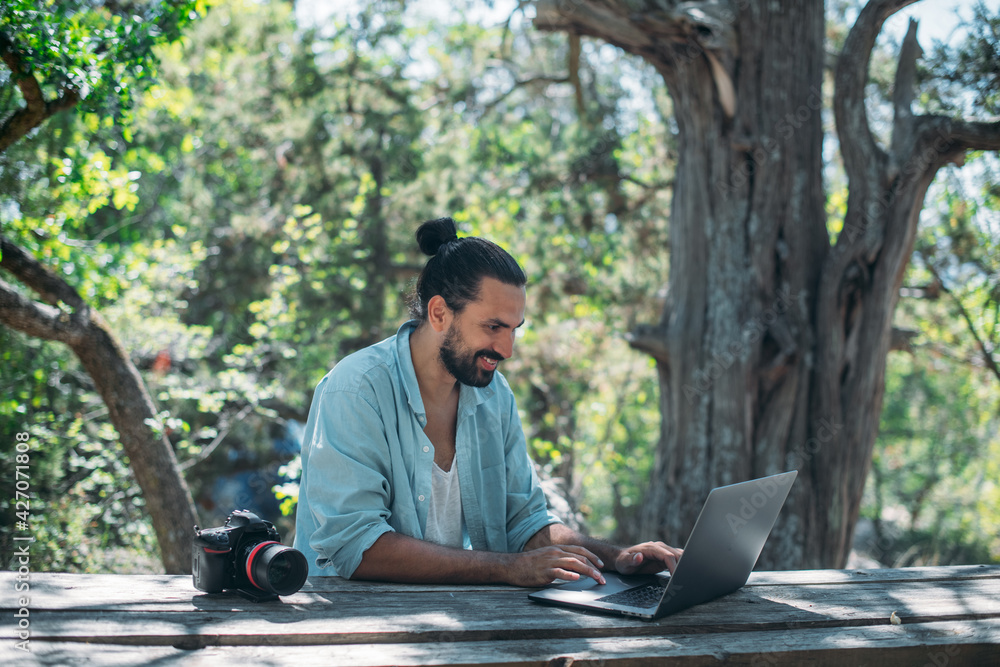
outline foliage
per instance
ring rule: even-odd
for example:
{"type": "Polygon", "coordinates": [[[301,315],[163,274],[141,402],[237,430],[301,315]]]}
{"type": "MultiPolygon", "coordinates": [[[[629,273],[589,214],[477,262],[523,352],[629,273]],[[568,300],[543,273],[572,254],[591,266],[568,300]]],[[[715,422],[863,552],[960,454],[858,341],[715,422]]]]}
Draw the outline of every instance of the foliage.
{"type": "Polygon", "coordinates": [[[921,72],[925,87],[925,93],[922,100],[932,110],[951,115],[975,115],[982,113],[994,116],[1000,113],[1000,12],[990,12],[986,3],[981,0],[973,6],[971,20],[965,22],[964,27],[967,32],[961,46],[956,49],[940,43],[936,44],[929,54],[926,65],[921,72]]]}
{"type": "MultiPolygon", "coordinates": [[[[84,299],[98,307],[115,302],[135,276],[135,248],[121,245],[110,230],[93,227],[93,216],[105,208],[131,212],[137,203],[135,182],[141,174],[113,164],[113,151],[129,140],[126,123],[135,97],[149,85],[156,67],[155,45],[179,38],[180,30],[205,9],[204,1],[163,3],[15,2],[0,5],[0,53],[6,66],[0,73],[0,191],[0,228],[4,234],[72,281],[84,299]],[[73,113],[51,114],[69,108],[73,113]]],[[[30,434],[31,530],[40,547],[32,561],[41,567],[97,570],[135,560],[138,553],[156,553],[156,544],[143,513],[140,491],[134,484],[103,406],[69,351],[2,329],[0,381],[5,399],[0,410],[0,459],[12,465],[14,433],[30,434]]],[[[2,553],[11,554],[12,498],[3,498],[2,553]]]]}
{"type": "Polygon", "coordinates": [[[0,5],[0,57],[6,66],[0,77],[0,151],[4,151],[64,109],[75,109],[94,113],[105,121],[91,129],[105,136],[128,138],[129,128],[118,124],[127,120],[135,95],[149,85],[156,68],[155,46],[179,39],[182,28],[206,10],[206,0],[180,0],[173,2],[94,2],[90,0],[68,0],[36,2],[18,0],[0,5]]]}
{"type": "Polygon", "coordinates": [[[80,91],[88,111],[110,112],[114,117],[131,108],[131,92],[136,84],[146,82],[154,75],[156,60],[152,49],[156,44],[177,40],[183,28],[193,18],[206,12],[206,2],[130,2],[124,7],[116,3],[96,3],[91,0],[70,0],[38,2],[25,0],[13,0],[4,3],[0,16],[0,29],[6,41],[16,44],[23,62],[53,90],[71,88],[80,91]]]}
{"type": "MultiPolygon", "coordinates": [[[[135,485],[113,428],[102,418],[107,411],[80,369],[62,347],[33,340],[0,327],[0,392],[5,397],[0,409],[0,433],[6,442],[14,442],[14,433],[28,433],[31,534],[36,540],[32,550],[32,568],[105,572],[111,565],[118,571],[158,565],[156,540],[147,519],[143,516],[141,490],[135,485]]],[[[5,554],[3,566],[8,566],[6,555],[13,554],[14,500],[12,493],[0,500],[4,521],[0,536],[0,552],[5,554]]],[[[0,463],[13,472],[15,450],[5,446],[0,452],[0,463]]]]}
{"type": "MultiPolygon", "coordinates": [[[[674,151],[669,102],[656,72],[614,48],[582,40],[578,69],[565,37],[537,34],[517,11],[502,25],[490,26],[460,5],[445,19],[382,2],[313,27],[297,21],[288,3],[226,0],[185,31],[186,38],[156,51],[157,75],[130,89],[137,104],[128,118],[111,108],[57,117],[0,156],[0,221],[3,231],[64,275],[105,315],[145,376],[207,524],[216,525],[233,507],[212,506],[217,478],[247,472],[254,486],[279,493],[282,535],[287,536],[295,503],[298,460],[276,446],[304,418],[315,382],[344,355],[392,333],[406,316],[408,292],[422,261],[412,236],[420,220],[451,214],[463,233],[490,236],[514,253],[529,273],[528,320],[505,372],[516,392],[532,454],[547,474],[564,477],[594,533],[611,537],[641,503],[660,426],[656,374],[651,361],[628,348],[624,336],[636,323],[656,320],[668,267],[668,224],[674,151]]],[[[939,300],[905,298],[898,325],[922,331],[911,356],[891,356],[883,424],[865,513],[875,518],[904,516],[906,527],[945,538],[905,557],[913,560],[997,558],[997,544],[969,539],[975,530],[995,536],[1000,510],[995,487],[974,498],[967,491],[997,478],[996,380],[984,372],[968,328],[956,317],[960,303],[996,350],[996,191],[991,187],[972,193],[956,175],[936,194],[906,284],[918,296],[940,276],[939,300]]],[[[46,568],[95,570],[121,567],[103,555],[155,550],[137,493],[97,395],[66,350],[0,329],[0,438],[28,428],[37,446],[31,474],[46,568]]],[[[996,183],[986,159],[976,183],[996,183]]],[[[914,543],[899,536],[894,559],[914,543]]]]}
{"type": "Polygon", "coordinates": [[[959,361],[935,354],[899,355],[890,356],[886,401],[874,460],[865,514],[875,521],[883,562],[895,566],[989,562],[1000,557],[1000,544],[997,540],[1000,514],[1000,491],[997,487],[994,469],[1000,449],[1000,419],[996,397],[996,379],[971,371],[959,361]]]}

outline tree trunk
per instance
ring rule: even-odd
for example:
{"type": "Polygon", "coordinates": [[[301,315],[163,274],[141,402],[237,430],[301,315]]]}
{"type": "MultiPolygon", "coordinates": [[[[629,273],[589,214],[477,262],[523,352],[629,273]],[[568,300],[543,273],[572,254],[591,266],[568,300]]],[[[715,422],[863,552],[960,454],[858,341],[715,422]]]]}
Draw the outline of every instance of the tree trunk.
{"type": "Polygon", "coordinates": [[[846,226],[833,243],[827,230],[822,179],[824,20],[823,3],[786,0],[771,2],[625,2],[618,0],[539,1],[535,27],[599,37],[645,58],[661,72],[673,100],[679,152],[671,214],[671,252],[668,296],[660,324],[634,332],[631,344],[655,356],[660,380],[662,424],[653,474],[635,539],[658,538],[682,546],[711,487],[795,468],[801,472],[759,563],[766,568],[844,567],[848,556],[879,420],[892,318],[924,194],[937,169],[970,146],[991,147],[997,140],[997,126],[910,116],[912,65],[919,52],[913,33],[903,49],[897,82],[896,121],[891,153],[875,145],[863,106],[870,52],[884,19],[913,0],[874,0],[861,12],[838,62],[835,93],[837,126],[850,186],[846,226]]]}
{"type": "Polygon", "coordinates": [[[192,497],[178,467],[174,452],[165,436],[156,432],[152,425],[156,412],[151,398],[137,370],[100,315],[89,307],[72,287],[4,237],[0,236],[0,268],[10,272],[41,296],[49,305],[28,300],[0,279],[0,323],[34,337],[63,342],[71,348],[80,360],[108,408],[110,419],[117,431],[133,472],[140,487],[157,536],[166,573],[191,573],[191,540],[197,517],[192,497]]]}

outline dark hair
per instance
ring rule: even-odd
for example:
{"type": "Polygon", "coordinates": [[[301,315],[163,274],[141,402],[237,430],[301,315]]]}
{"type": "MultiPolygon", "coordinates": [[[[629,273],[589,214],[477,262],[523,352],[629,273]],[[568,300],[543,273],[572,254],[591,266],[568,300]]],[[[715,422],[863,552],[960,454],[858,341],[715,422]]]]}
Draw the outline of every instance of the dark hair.
{"type": "Polygon", "coordinates": [[[458,237],[456,224],[450,216],[422,223],[415,234],[420,250],[430,256],[417,281],[414,296],[411,301],[410,311],[413,318],[426,319],[428,302],[434,295],[441,295],[450,309],[457,313],[462,311],[467,304],[478,299],[482,277],[490,277],[503,283],[520,287],[525,285],[527,281],[525,273],[515,259],[495,243],[479,237],[458,237]]]}

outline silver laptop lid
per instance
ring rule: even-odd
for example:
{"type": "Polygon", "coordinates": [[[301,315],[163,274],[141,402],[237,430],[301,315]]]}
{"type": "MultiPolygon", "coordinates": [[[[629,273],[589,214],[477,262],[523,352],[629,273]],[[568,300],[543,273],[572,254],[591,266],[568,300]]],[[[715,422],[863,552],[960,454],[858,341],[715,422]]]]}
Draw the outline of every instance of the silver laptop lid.
{"type": "Polygon", "coordinates": [[[708,601],[737,590],[745,584],[758,558],[797,475],[796,470],[717,488],[711,491],[700,513],[657,611],[658,616],[708,601]]]}

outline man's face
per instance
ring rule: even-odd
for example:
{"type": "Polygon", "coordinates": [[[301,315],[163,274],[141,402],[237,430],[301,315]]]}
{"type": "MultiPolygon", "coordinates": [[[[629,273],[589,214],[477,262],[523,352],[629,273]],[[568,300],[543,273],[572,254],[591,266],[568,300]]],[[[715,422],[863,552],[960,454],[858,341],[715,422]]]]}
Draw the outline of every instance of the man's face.
{"type": "Polygon", "coordinates": [[[446,333],[440,349],[440,358],[447,371],[460,383],[476,387],[484,387],[490,384],[499,362],[512,356],[516,328],[523,324],[525,305],[525,288],[512,286],[490,278],[482,278],[479,299],[467,305],[465,309],[454,317],[446,333]]]}

